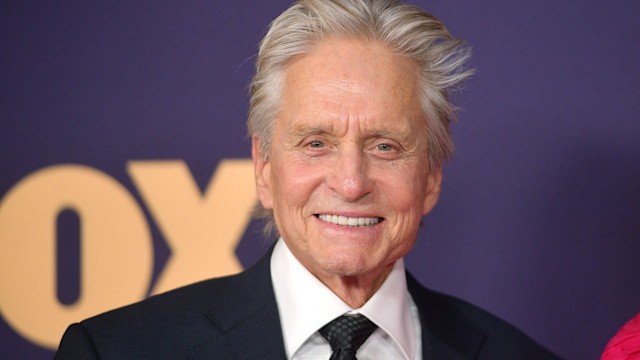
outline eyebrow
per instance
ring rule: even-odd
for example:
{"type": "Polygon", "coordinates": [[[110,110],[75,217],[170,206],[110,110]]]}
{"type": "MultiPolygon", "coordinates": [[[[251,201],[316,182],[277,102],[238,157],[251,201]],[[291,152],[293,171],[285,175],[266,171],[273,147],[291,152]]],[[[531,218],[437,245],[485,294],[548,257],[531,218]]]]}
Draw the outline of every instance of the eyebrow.
{"type": "MultiPolygon", "coordinates": [[[[333,125],[328,125],[326,126],[313,126],[309,127],[305,126],[299,126],[289,135],[293,137],[301,138],[313,135],[331,135],[333,131],[333,125]]],[[[366,133],[366,137],[373,138],[388,138],[399,141],[408,141],[411,137],[411,130],[392,131],[385,129],[378,129],[366,133]]]]}
{"type": "Polygon", "coordinates": [[[369,137],[378,138],[387,138],[402,142],[406,142],[410,141],[412,132],[409,130],[395,131],[383,130],[377,130],[373,131],[368,134],[369,137]]]}
{"type": "Polygon", "coordinates": [[[293,136],[300,137],[304,137],[312,135],[319,135],[330,134],[332,131],[329,126],[325,127],[320,127],[316,126],[310,127],[302,126],[298,126],[300,127],[296,127],[292,133],[293,136]]]}
{"type": "Polygon", "coordinates": [[[397,134],[401,134],[404,137],[406,132],[395,133],[387,130],[375,130],[367,134],[371,137],[379,138],[382,137],[387,137],[396,138],[397,134]]]}

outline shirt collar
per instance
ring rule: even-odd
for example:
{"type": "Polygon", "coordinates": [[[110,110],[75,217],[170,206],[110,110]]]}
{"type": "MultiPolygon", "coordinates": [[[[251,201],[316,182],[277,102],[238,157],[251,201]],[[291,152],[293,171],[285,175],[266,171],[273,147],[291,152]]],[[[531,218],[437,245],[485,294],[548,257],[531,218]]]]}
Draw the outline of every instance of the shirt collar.
{"type": "Polygon", "coordinates": [[[410,308],[410,298],[408,294],[403,259],[396,261],[391,272],[371,299],[359,309],[352,309],[304,267],[289,250],[281,238],[276,244],[271,259],[271,273],[282,326],[285,349],[289,359],[310,336],[327,323],[339,316],[349,312],[361,313],[366,316],[393,339],[408,359],[414,359],[416,342],[415,333],[413,329],[410,308]]]}

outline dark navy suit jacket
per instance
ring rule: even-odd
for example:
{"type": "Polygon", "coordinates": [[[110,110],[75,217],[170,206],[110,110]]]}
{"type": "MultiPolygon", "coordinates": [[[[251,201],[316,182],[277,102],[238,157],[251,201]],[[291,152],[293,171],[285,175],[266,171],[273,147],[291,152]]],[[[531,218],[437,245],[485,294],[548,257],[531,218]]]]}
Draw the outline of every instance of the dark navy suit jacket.
{"type": "MultiPolygon", "coordinates": [[[[144,301],[105,313],[70,326],[63,337],[55,359],[172,359],[286,359],[277,305],[272,287],[269,254],[251,268],[237,275],[204,281],[152,297],[144,301]]],[[[517,329],[488,313],[466,302],[426,289],[408,273],[408,288],[419,310],[422,332],[423,359],[557,359],[557,357],[538,345],[517,329]]]]}

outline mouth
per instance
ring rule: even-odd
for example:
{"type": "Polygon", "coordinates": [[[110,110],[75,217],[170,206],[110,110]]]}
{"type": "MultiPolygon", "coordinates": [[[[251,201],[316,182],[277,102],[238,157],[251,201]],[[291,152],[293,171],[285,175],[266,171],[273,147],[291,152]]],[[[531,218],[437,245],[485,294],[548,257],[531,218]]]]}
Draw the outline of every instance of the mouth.
{"type": "Polygon", "coordinates": [[[340,215],[326,214],[315,214],[316,217],[322,221],[336,225],[340,226],[357,227],[368,227],[375,226],[385,219],[384,218],[376,217],[348,217],[340,215]]]}

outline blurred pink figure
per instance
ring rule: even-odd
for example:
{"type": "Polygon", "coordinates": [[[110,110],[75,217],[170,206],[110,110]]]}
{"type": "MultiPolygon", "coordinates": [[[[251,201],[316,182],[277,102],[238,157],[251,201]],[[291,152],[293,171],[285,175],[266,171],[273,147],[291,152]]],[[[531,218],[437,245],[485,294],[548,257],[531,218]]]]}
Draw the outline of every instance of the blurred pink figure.
{"type": "Polygon", "coordinates": [[[640,360],[640,313],[639,313],[626,323],[608,343],[601,357],[601,360],[640,360]]]}

